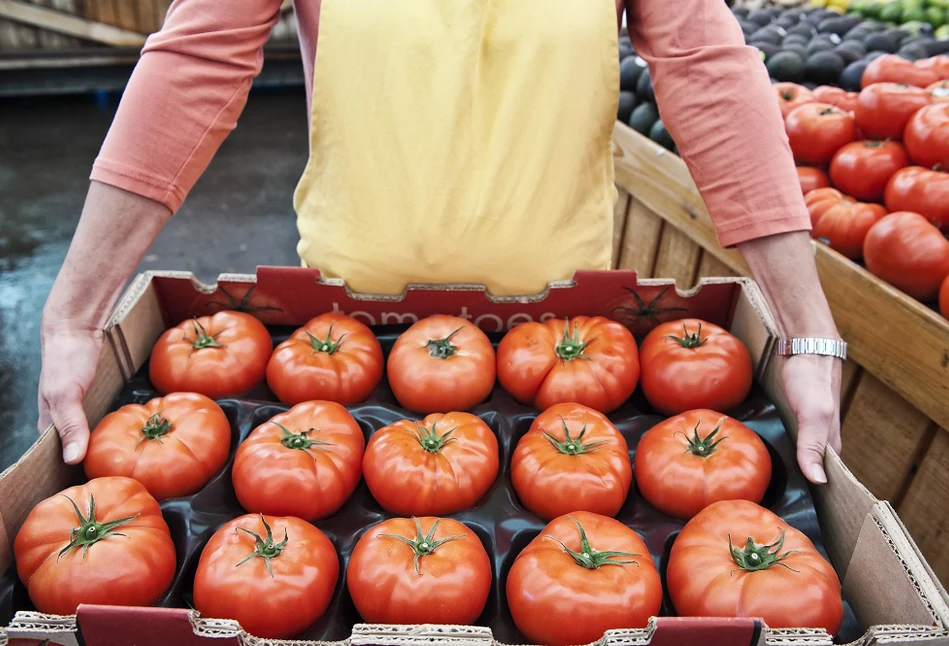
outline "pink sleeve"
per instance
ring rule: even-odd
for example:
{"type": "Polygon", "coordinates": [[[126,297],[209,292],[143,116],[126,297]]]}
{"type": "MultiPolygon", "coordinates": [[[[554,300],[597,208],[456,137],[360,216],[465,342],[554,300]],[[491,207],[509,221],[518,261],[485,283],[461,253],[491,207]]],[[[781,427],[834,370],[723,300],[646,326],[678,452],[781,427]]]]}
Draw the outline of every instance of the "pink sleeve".
{"type": "Polygon", "coordinates": [[[252,80],[261,71],[262,49],[278,16],[281,0],[174,0],[162,30],[149,37],[122,98],[116,115],[93,167],[91,179],[118,187],[162,203],[173,212],[177,210],[229,132],[233,129],[246,101],[252,80]]]}
{"type": "Polygon", "coordinates": [[[723,0],[681,0],[672,11],[667,0],[628,0],[627,23],[636,50],[649,64],[662,120],[676,142],[712,218],[720,243],[726,247],[760,237],[811,228],[777,101],[766,70],[756,49],[744,45],[742,31],[723,0]]]}

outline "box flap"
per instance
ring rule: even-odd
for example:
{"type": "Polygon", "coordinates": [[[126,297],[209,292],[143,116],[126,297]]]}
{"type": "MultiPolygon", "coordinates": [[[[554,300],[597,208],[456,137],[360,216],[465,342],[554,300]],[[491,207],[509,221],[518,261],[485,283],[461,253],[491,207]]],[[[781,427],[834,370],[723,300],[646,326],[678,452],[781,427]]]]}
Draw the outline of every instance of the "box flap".
{"type": "Polygon", "coordinates": [[[204,625],[199,627],[195,625],[196,614],[186,609],[122,607],[93,605],[80,605],[77,614],[79,628],[86,646],[128,646],[130,635],[135,635],[135,646],[207,646],[210,642],[217,646],[238,646],[240,642],[238,635],[239,628],[235,622],[225,622],[225,630],[213,630],[213,626],[202,620],[196,620],[204,625]]]}
{"type": "Polygon", "coordinates": [[[48,640],[48,645],[71,646],[79,646],[80,642],[77,635],[75,616],[56,616],[33,612],[18,612],[6,630],[12,644],[23,643],[19,640],[28,640],[27,644],[34,644],[40,641],[48,640]]]}

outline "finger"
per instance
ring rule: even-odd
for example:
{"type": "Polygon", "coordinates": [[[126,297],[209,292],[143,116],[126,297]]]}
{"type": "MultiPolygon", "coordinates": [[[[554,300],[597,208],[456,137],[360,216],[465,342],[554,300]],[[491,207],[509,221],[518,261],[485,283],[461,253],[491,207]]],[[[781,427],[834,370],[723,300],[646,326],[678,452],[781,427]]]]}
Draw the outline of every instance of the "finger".
{"type": "Polygon", "coordinates": [[[52,423],[52,418],[50,412],[49,406],[41,390],[38,395],[38,418],[37,429],[39,434],[43,434],[49,427],[52,423]]]}
{"type": "Polygon", "coordinates": [[[79,398],[67,397],[54,398],[50,403],[50,414],[61,439],[63,450],[63,460],[68,464],[78,464],[85,456],[88,444],[89,434],[88,424],[79,398]]]}
{"type": "Polygon", "coordinates": [[[829,444],[839,456],[842,451],[842,441],[840,423],[838,419],[833,428],[829,438],[829,444]]]}
{"type": "Polygon", "coordinates": [[[803,473],[808,480],[815,484],[825,484],[827,480],[823,465],[827,434],[826,427],[810,424],[802,424],[799,429],[797,455],[798,462],[803,473]]]}

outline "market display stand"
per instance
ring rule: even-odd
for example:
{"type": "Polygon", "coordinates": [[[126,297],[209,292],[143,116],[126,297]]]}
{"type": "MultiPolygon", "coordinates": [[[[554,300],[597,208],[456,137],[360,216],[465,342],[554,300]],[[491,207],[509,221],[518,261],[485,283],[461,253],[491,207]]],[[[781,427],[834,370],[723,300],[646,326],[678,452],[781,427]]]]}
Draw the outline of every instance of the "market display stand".
{"type": "MultiPolygon", "coordinates": [[[[822,283],[841,333],[851,346],[842,384],[843,461],[875,496],[891,501],[941,581],[949,581],[949,401],[949,321],[822,244],[814,242],[815,256],[822,283]]],[[[690,286],[703,276],[751,275],[737,251],[723,249],[717,242],[711,221],[683,160],[618,121],[613,136],[617,188],[615,266],[636,269],[640,276],[673,277],[682,289],[690,286]]]]}

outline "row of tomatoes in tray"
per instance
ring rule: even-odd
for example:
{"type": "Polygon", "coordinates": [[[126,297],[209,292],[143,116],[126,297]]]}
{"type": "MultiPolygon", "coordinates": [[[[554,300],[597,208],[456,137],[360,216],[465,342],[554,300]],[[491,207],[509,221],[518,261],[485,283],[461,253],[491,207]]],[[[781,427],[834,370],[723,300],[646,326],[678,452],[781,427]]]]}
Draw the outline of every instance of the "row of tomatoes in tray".
{"type": "MultiPolygon", "coordinates": [[[[468,319],[437,314],[416,322],[397,338],[386,362],[386,376],[394,396],[403,408],[422,413],[469,410],[487,399],[497,380],[518,402],[544,409],[556,403],[575,402],[607,414],[625,403],[641,381],[644,396],[656,410],[670,415],[696,408],[728,410],[744,401],[752,385],[752,364],[747,350],[737,338],[718,326],[692,318],[661,324],[648,334],[639,349],[631,332],[621,324],[603,317],[580,317],[519,324],[503,337],[496,351],[486,334],[468,319]]],[[[292,404],[317,399],[352,405],[364,401],[382,381],[384,359],[380,343],[369,327],[347,315],[332,312],[317,316],[274,348],[267,328],[252,315],[225,310],[211,316],[187,320],[163,333],[152,350],[149,367],[150,381],[159,392],[196,392],[215,398],[241,395],[264,381],[281,402],[292,404]]]]}

